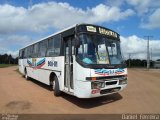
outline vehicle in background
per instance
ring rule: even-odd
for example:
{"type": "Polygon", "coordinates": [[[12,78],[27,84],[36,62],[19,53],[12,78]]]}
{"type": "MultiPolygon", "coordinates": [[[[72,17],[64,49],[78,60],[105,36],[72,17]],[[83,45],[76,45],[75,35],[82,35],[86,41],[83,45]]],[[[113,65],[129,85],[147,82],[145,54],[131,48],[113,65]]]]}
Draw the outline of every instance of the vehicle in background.
{"type": "Polygon", "coordinates": [[[154,61],[154,66],[153,64],[154,68],[160,68],[160,61],[154,61]]]}

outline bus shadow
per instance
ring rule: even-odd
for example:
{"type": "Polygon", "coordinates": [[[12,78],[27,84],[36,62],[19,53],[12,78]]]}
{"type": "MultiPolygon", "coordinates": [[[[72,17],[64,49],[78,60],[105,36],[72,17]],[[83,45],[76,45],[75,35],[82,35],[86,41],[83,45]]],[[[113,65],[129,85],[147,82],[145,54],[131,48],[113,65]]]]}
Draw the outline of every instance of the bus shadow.
{"type": "MultiPolygon", "coordinates": [[[[78,98],[74,96],[64,93],[62,93],[60,97],[61,97],[73,104],[74,104],[79,107],[87,109],[93,108],[99,106],[100,106],[114,102],[122,99],[123,98],[119,93],[115,93],[110,95],[94,98],[85,98],[87,99],[78,98]]],[[[37,85],[47,90],[52,91],[52,88],[49,86],[38,81],[34,79],[30,78],[28,81],[32,82],[37,85]]]]}
{"type": "MultiPolygon", "coordinates": [[[[29,78],[28,82],[29,81],[30,81],[39,86],[47,90],[52,91],[52,87],[50,87],[50,86],[36,80],[32,78],[29,78]]],[[[23,77],[23,76],[22,75],[22,77],[23,77]]],[[[24,77],[24,79],[25,79],[25,78],[24,77]]]]}
{"type": "MultiPolygon", "coordinates": [[[[76,104],[74,105],[78,106],[82,108],[88,109],[93,108],[99,106],[100,106],[114,102],[122,99],[123,98],[119,93],[115,93],[110,95],[94,98],[85,98],[87,99],[78,98],[74,96],[64,93],[62,93],[60,97],[61,97],[70,102],[71,103],[76,104]]],[[[30,78],[29,79],[28,81],[32,82],[37,85],[47,90],[52,91],[52,87],[49,86],[34,79],[30,78]]],[[[24,80],[25,80],[24,76],[22,76],[24,80]]],[[[16,70],[15,70],[16,72],[18,71],[16,70]]]]}
{"type": "MultiPolygon", "coordinates": [[[[94,98],[85,98],[87,99],[78,98],[74,96],[64,93],[62,93],[60,97],[61,97],[73,104],[74,104],[79,107],[86,109],[94,108],[95,107],[104,105],[120,100],[123,98],[119,93],[115,93],[110,95],[94,98]]],[[[39,86],[47,90],[52,91],[52,88],[49,86],[38,81],[34,79],[31,78],[28,80],[39,86]]]]}
{"type": "Polygon", "coordinates": [[[78,98],[74,96],[69,95],[65,93],[63,93],[62,96],[63,98],[72,103],[82,108],[88,109],[93,108],[99,106],[100,106],[114,102],[122,99],[123,98],[119,93],[115,93],[110,95],[94,98],[88,98],[86,99],[78,98]]]}

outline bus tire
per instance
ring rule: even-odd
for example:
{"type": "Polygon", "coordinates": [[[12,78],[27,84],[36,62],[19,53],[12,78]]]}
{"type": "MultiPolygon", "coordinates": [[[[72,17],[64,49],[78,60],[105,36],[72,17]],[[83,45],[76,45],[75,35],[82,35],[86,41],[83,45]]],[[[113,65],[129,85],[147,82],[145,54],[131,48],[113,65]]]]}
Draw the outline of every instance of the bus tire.
{"type": "Polygon", "coordinates": [[[25,69],[25,76],[24,76],[26,80],[29,80],[29,75],[28,77],[27,69],[25,69]]]}
{"type": "Polygon", "coordinates": [[[56,96],[60,96],[61,92],[59,88],[59,84],[58,79],[55,75],[54,77],[53,86],[54,95],[56,96]]]}

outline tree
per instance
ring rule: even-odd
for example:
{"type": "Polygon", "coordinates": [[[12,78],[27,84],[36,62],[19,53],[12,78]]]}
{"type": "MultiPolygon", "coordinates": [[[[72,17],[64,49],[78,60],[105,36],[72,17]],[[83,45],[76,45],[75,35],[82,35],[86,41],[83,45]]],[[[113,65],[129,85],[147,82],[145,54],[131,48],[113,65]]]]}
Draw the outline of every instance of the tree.
{"type": "Polygon", "coordinates": [[[0,64],[18,64],[18,56],[17,58],[13,58],[12,55],[4,54],[5,55],[0,55],[0,64]]]}

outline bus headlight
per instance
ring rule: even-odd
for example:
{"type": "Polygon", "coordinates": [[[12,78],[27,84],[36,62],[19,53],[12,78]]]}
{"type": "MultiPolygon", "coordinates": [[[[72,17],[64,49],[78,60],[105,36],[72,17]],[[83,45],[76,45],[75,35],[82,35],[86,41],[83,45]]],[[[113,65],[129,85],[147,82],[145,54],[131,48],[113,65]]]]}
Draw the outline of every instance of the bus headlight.
{"type": "Polygon", "coordinates": [[[126,75],[123,77],[119,78],[119,85],[127,84],[127,75],[126,75]]]}
{"type": "Polygon", "coordinates": [[[91,87],[92,89],[103,88],[105,87],[105,82],[91,82],[91,87]]]}
{"type": "Polygon", "coordinates": [[[119,81],[119,85],[127,84],[127,79],[120,79],[119,81]]]}

